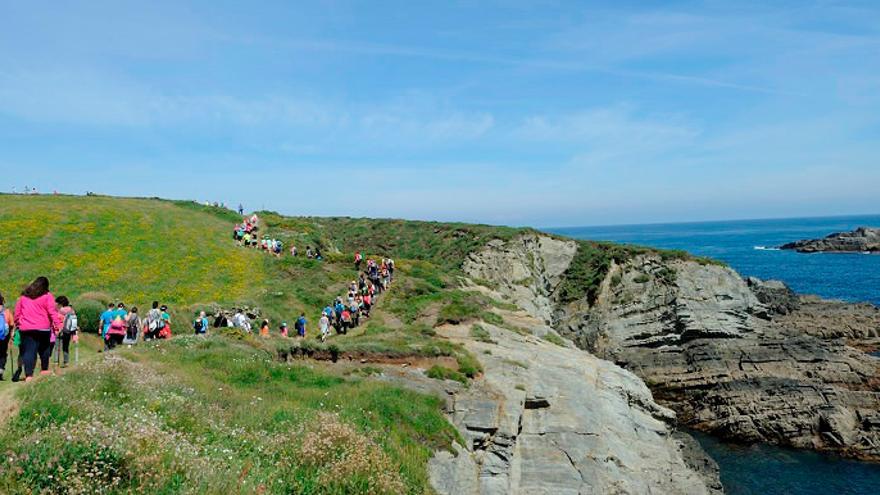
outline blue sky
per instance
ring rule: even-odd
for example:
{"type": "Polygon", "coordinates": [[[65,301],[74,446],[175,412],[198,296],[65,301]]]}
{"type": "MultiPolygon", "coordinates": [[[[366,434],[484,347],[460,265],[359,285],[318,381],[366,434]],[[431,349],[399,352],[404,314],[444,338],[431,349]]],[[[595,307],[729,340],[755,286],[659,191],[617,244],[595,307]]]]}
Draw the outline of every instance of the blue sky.
{"type": "Polygon", "coordinates": [[[57,2],[0,0],[0,189],[31,185],[41,190],[217,200],[297,214],[397,217],[547,226],[876,213],[880,168],[880,7],[876,2],[652,2],[483,1],[479,2],[57,2]]]}

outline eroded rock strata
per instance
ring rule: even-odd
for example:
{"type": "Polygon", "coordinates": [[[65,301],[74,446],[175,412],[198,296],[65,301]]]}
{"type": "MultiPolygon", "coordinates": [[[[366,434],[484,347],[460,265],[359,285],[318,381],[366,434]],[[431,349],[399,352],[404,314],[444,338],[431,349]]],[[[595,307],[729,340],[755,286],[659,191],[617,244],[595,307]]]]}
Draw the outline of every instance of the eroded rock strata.
{"type": "MultiPolygon", "coordinates": [[[[439,452],[430,463],[431,483],[439,493],[452,495],[501,494],[557,495],[646,493],[695,494],[721,493],[717,468],[688,437],[674,436],[675,413],[657,404],[643,381],[630,372],[575,348],[560,347],[531,335],[525,336],[486,324],[494,343],[479,342],[467,337],[467,326],[442,328],[443,334],[464,344],[482,360],[485,374],[468,389],[458,388],[449,395],[448,414],[465,439],[467,447],[455,453],[439,452]]],[[[530,326],[538,335],[541,323],[535,320],[530,326]]]]}
{"type": "Polygon", "coordinates": [[[759,441],[834,452],[863,459],[880,460],[880,385],[877,361],[852,345],[872,342],[880,330],[876,308],[866,305],[850,305],[796,297],[784,285],[755,280],[748,282],[732,270],[722,266],[644,255],[611,267],[593,304],[582,300],[562,305],[556,300],[554,280],[537,276],[517,280],[511,273],[532,273],[548,255],[541,247],[548,243],[515,241],[493,245],[472,256],[465,266],[466,273],[490,282],[511,300],[545,321],[582,348],[633,371],[646,382],[660,402],[677,411],[682,423],[720,436],[743,441],[759,441]],[[502,261],[529,260],[525,267],[501,269],[502,261]]]}

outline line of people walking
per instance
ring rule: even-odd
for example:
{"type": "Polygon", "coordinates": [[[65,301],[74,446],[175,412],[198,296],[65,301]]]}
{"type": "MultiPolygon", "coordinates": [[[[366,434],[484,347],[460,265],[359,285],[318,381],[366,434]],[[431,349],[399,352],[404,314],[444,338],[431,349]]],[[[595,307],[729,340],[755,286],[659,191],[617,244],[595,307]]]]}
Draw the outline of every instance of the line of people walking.
{"type": "Polygon", "coordinates": [[[70,360],[70,344],[78,342],[78,322],[76,314],[66,296],[54,297],[49,289],[49,280],[45,277],[38,277],[23,290],[12,311],[7,308],[4,296],[0,293],[0,380],[4,380],[7,361],[12,344],[19,348],[18,365],[13,375],[13,381],[18,381],[23,372],[26,381],[33,380],[38,359],[41,375],[48,375],[51,357],[60,338],[64,360],[63,367],[67,366],[70,360]]]}

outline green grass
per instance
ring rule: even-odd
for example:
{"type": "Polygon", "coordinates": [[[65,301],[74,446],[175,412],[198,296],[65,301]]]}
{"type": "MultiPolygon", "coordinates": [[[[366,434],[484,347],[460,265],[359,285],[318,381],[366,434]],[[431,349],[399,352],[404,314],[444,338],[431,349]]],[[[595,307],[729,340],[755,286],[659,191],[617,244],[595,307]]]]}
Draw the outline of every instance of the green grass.
{"type": "Polygon", "coordinates": [[[0,229],[7,234],[0,238],[0,264],[4,271],[0,289],[7,296],[17,295],[23,286],[39,275],[49,275],[53,292],[73,299],[85,292],[100,290],[113,299],[144,307],[155,298],[176,306],[198,303],[229,302],[245,296],[264,284],[265,274],[257,253],[241,253],[233,245],[230,235],[231,224],[214,214],[161,201],[96,197],[8,196],[0,194],[0,229]]]}
{"type": "MultiPolygon", "coordinates": [[[[189,324],[197,310],[248,305],[269,318],[273,329],[304,311],[310,321],[308,340],[262,339],[224,331],[205,339],[184,337],[105,355],[95,353],[101,342],[86,335],[81,346],[83,365],[59,377],[18,387],[20,411],[0,429],[4,455],[0,465],[0,493],[78,492],[217,493],[429,493],[425,464],[433,450],[447,448],[458,436],[441,414],[441,401],[370,380],[380,368],[362,367],[345,377],[329,363],[286,364],[290,355],[436,358],[457,368],[433,366],[427,376],[466,383],[482,374],[481,362],[462,346],[438,336],[436,326],[472,322],[474,339],[492,341],[478,321],[526,334],[528,330],[511,326],[491,308],[513,311],[517,307],[460,288],[461,265],[468,255],[493,239],[508,240],[528,230],[479,225],[342,218],[283,217],[271,212],[262,213],[264,232],[300,249],[319,246],[326,257],[323,262],[287,256],[279,259],[233,245],[230,228],[239,218],[234,212],[183,201],[97,197],[0,195],[0,266],[4,267],[0,289],[11,303],[24,285],[40,274],[49,276],[54,294],[71,297],[85,330],[93,330],[107,302],[122,301],[145,311],[153,299],[170,305],[176,335],[190,334],[189,324]],[[372,319],[345,336],[333,336],[325,345],[314,339],[318,313],[354,279],[353,253],[358,249],[367,257],[395,257],[397,270],[391,291],[377,300],[372,319]]],[[[594,295],[612,260],[622,261],[646,249],[583,241],[561,287],[564,302],[594,295]]],[[[671,260],[687,255],[676,252],[660,252],[671,260]]],[[[674,271],[658,276],[674,280],[674,271]]]]}
{"type": "Polygon", "coordinates": [[[551,333],[547,332],[542,338],[548,342],[549,342],[562,347],[566,347],[566,341],[555,333],[551,333]]]}
{"type": "Polygon", "coordinates": [[[449,448],[458,435],[440,413],[440,400],[367,380],[345,378],[317,367],[279,363],[268,352],[216,335],[207,339],[187,337],[118,353],[126,359],[99,360],[55,379],[43,380],[21,390],[21,408],[0,434],[5,456],[0,466],[0,490],[4,493],[65,492],[86,486],[90,492],[207,493],[424,493],[429,490],[425,465],[434,450],[449,448]],[[316,441],[327,444],[316,451],[316,441]]]}
{"type": "Polygon", "coordinates": [[[495,344],[496,343],[491,337],[490,333],[486,330],[482,326],[478,324],[474,324],[470,330],[470,336],[476,340],[485,343],[495,344]]]}
{"type": "MultiPolygon", "coordinates": [[[[570,266],[563,276],[563,280],[558,290],[558,298],[563,305],[584,299],[591,305],[595,303],[600,291],[601,285],[608,273],[612,262],[623,264],[640,255],[658,255],[665,261],[687,260],[694,261],[704,265],[709,264],[724,266],[722,262],[706,258],[693,257],[689,253],[679,250],[663,250],[640,246],[615,244],[606,242],[584,241],[578,241],[578,249],[570,266]]],[[[661,274],[664,281],[674,281],[675,275],[674,271],[661,274]]],[[[612,280],[612,285],[619,283],[619,279],[612,280]]]]}
{"type": "Polygon", "coordinates": [[[450,380],[462,383],[466,385],[468,383],[468,379],[466,375],[458,371],[452,370],[443,366],[435,365],[426,372],[426,376],[433,379],[442,380],[450,380]]]}

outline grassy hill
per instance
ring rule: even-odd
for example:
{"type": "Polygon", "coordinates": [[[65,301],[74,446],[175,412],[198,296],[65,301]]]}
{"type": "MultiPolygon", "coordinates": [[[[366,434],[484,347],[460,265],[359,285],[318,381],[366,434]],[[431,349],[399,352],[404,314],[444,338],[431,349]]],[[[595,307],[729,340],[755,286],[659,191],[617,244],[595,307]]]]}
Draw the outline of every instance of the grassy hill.
{"type": "MultiPolygon", "coordinates": [[[[258,307],[274,326],[304,311],[314,323],[320,310],[356,276],[351,257],[356,248],[371,256],[395,256],[399,273],[391,293],[381,299],[370,322],[346,336],[335,336],[325,345],[312,338],[303,343],[274,336],[267,340],[228,331],[203,339],[187,336],[103,355],[87,352],[84,363],[60,376],[26,385],[5,385],[1,392],[15,390],[17,411],[4,419],[0,435],[6,454],[0,463],[0,493],[146,492],[151,493],[428,493],[426,463],[434,449],[449,448],[458,436],[441,414],[440,401],[366,378],[375,368],[352,374],[320,361],[289,361],[294,354],[333,359],[347,355],[369,360],[405,357],[436,358],[446,367],[435,375],[466,381],[480,372],[479,362],[460,347],[436,336],[431,327],[444,321],[480,317],[489,302],[455,288],[459,265],[475,243],[512,235],[511,229],[414,222],[292,218],[266,213],[264,232],[300,246],[320,246],[328,258],[323,262],[287,256],[279,259],[234,245],[230,235],[236,214],[187,202],[97,197],[34,196],[0,196],[0,227],[11,234],[0,241],[1,286],[11,303],[25,284],[38,275],[49,276],[55,295],[69,295],[90,329],[103,303],[121,300],[144,308],[155,298],[172,306],[177,334],[189,334],[188,323],[196,311],[213,305],[258,307]]],[[[90,337],[89,350],[99,345],[90,337]]]]}
{"type": "MultiPolygon", "coordinates": [[[[264,233],[300,248],[320,247],[326,260],[273,256],[236,246],[230,235],[237,214],[189,202],[92,197],[0,195],[0,288],[12,304],[23,286],[38,275],[49,276],[54,294],[70,296],[86,330],[95,330],[97,315],[109,300],[146,308],[154,298],[170,305],[176,334],[183,337],[100,355],[97,337],[85,338],[84,363],[57,377],[26,384],[0,384],[0,429],[0,493],[430,493],[425,466],[433,450],[449,448],[458,436],[440,412],[441,401],[370,379],[376,362],[415,358],[431,367],[426,376],[468,382],[481,373],[480,361],[462,347],[438,336],[434,328],[441,324],[481,320],[519,332],[526,331],[507,322],[493,309],[511,306],[460,287],[461,265],[468,254],[493,239],[509,239],[528,230],[465,224],[343,218],[293,218],[262,211],[264,233]],[[391,291],[379,299],[372,318],[359,328],[321,344],[314,336],[319,312],[356,277],[352,255],[357,249],[369,257],[392,256],[398,268],[391,291]],[[264,339],[234,331],[215,332],[206,339],[189,336],[189,323],[198,310],[242,306],[258,308],[274,327],[305,312],[312,323],[308,340],[302,341],[275,336],[264,339]],[[338,358],[353,364],[333,365],[338,358]]],[[[583,242],[562,285],[563,302],[589,296],[603,279],[612,260],[620,262],[647,249],[583,242]]],[[[663,256],[682,257],[684,253],[664,252],[663,256]]]]}

